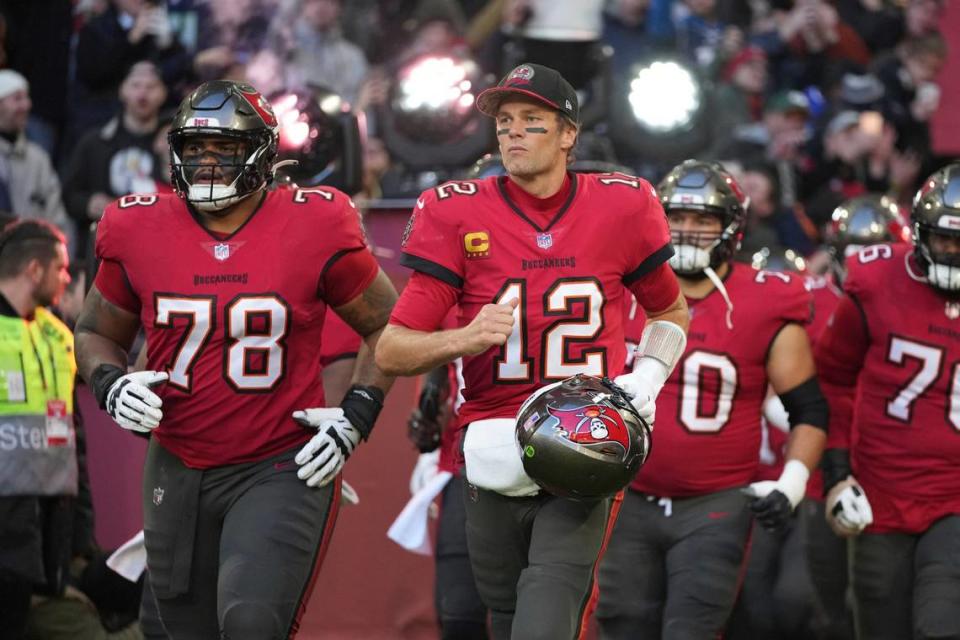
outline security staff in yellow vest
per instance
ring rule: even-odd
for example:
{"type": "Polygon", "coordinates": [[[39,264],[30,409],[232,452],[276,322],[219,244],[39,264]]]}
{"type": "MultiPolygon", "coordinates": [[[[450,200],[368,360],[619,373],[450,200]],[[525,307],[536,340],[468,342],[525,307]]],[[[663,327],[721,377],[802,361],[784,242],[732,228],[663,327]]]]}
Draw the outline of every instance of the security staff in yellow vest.
{"type": "Polygon", "coordinates": [[[64,234],[48,223],[36,220],[24,220],[8,224],[0,235],[0,622],[0,638],[17,638],[21,635],[34,591],[57,595],[64,589],[72,542],[70,503],[78,493],[78,467],[75,430],[73,421],[75,364],[72,332],[46,308],[56,303],[70,280],[64,234]]]}

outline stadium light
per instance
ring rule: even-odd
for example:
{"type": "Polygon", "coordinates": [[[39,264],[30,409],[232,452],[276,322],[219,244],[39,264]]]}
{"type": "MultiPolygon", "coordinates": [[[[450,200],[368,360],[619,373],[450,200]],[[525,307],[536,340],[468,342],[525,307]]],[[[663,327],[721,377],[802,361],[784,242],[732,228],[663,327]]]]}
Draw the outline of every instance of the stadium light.
{"type": "Polygon", "coordinates": [[[709,132],[704,117],[709,109],[709,89],[697,71],[680,59],[659,56],[642,60],[632,69],[625,87],[612,99],[611,114],[611,137],[619,159],[642,175],[659,176],[671,166],[700,152],[707,145],[709,132]]]}
{"type": "Polygon", "coordinates": [[[298,185],[304,187],[322,185],[334,186],[349,193],[358,191],[362,184],[362,154],[358,119],[350,110],[349,105],[338,95],[322,88],[313,88],[309,90],[285,93],[270,99],[280,126],[278,148],[278,156],[281,161],[292,160],[297,163],[284,165],[280,170],[298,185]]]}
{"type": "Polygon", "coordinates": [[[628,98],[632,112],[638,123],[650,132],[658,134],[669,133],[690,129],[702,103],[702,89],[694,74],[690,70],[674,61],[667,61],[656,60],[646,66],[641,67],[631,81],[628,98]]]}
{"type": "Polygon", "coordinates": [[[381,135],[390,152],[412,170],[432,170],[467,166],[491,146],[493,140],[491,123],[477,111],[474,105],[478,93],[485,85],[483,75],[478,65],[471,59],[454,55],[431,55],[418,58],[400,68],[393,83],[388,104],[380,111],[381,135]]]}

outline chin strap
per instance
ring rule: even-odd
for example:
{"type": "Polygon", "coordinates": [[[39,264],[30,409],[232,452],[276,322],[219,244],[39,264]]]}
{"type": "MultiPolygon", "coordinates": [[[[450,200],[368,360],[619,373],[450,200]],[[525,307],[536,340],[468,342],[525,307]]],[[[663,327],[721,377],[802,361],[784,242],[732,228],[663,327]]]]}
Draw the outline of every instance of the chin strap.
{"type": "Polygon", "coordinates": [[[714,268],[708,266],[702,271],[714,285],[724,300],[727,306],[726,318],[725,318],[728,329],[732,330],[733,326],[732,315],[734,308],[733,304],[725,287],[722,281],[713,269],[714,268]]]}

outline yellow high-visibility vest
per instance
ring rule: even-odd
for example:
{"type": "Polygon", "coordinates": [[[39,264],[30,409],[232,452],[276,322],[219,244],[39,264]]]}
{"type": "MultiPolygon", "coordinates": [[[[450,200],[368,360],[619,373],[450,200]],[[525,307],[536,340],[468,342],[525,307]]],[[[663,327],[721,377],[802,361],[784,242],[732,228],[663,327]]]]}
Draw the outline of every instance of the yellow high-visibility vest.
{"type": "Polygon", "coordinates": [[[69,329],[46,308],[38,308],[33,319],[29,321],[18,317],[0,316],[0,496],[30,495],[77,495],[77,465],[73,397],[76,366],[73,335],[69,329]]]}

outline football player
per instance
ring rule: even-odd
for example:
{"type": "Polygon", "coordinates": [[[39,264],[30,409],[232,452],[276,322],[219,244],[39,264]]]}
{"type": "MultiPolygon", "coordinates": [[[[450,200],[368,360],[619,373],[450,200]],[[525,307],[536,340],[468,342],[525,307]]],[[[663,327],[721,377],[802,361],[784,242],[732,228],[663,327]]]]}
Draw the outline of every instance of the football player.
{"type": "Polygon", "coordinates": [[[524,472],[515,434],[516,411],[535,389],[579,373],[613,377],[622,371],[625,354],[622,306],[628,291],[634,292],[650,319],[635,371],[623,381],[643,418],[652,419],[657,395],[683,349],[687,309],[667,262],[673,252],[664,215],[651,184],[625,174],[574,174],[566,170],[578,132],[579,105],[576,92],[553,68],[524,63],[478,97],[478,109],[495,120],[498,142],[508,176],[443,184],[420,195],[403,240],[403,263],[415,270],[377,347],[377,362],[390,374],[413,376],[463,356],[464,402],[460,407],[466,480],[467,543],[478,590],[490,613],[494,638],[570,640],[583,632],[594,589],[595,567],[617,510],[614,498],[575,502],[544,493],[524,472]],[[451,307],[458,304],[457,329],[440,330],[441,322],[451,307]]]}
{"type": "Polygon", "coordinates": [[[100,404],[122,428],[151,434],[144,475],[144,526],[150,580],[164,626],[174,638],[283,638],[295,635],[336,517],[342,465],[372,429],[391,381],[374,365],[371,354],[397,295],[365,244],[357,212],[347,196],[329,188],[268,190],[276,157],[278,123],[268,103],[248,84],[211,80],[183,100],[169,136],[175,194],[128,195],[108,207],[97,232],[96,254],[102,263],[77,326],[77,364],[100,404]],[[338,406],[326,407],[319,369],[323,319],[328,306],[364,338],[350,388],[338,406]],[[147,333],[147,370],[127,374],[125,353],[141,324],[147,333]]]}
{"type": "Polygon", "coordinates": [[[853,546],[852,575],[859,633],[871,639],[960,637],[960,408],[956,407],[960,358],[960,164],[951,164],[934,173],[924,182],[914,200],[911,217],[914,244],[883,244],[866,247],[848,259],[843,297],[817,346],[817,360],[831,408],[829,447],[823,459],[827,519],[838,536],[857,536],[853,546]]]}
{"type": "Polygon", "coordinates": [[[660,395],[652,454],[628,491],[600,573],[600,603],[597,613],[601,638],[711,638],[719,636],[733,607],[753,519],[770,530],[782,528],[803,496],[810,472],[817,465],[826,437],[826,404],[817,382],[809,340],[804,327],[810,317],[810,297],[801,279],[784,273],[760,271],[732,261],[744,228],[748,201],[731,175],[718,164],[688,160],[672,170],[657,189],[667,215],[676,253],[670,261],[689,306],[691,319],[686,351],[660,395]],[[790,415],[791,432],[784,470],[776,480],[756,483],[761,413],[769,384],[782,399],[790,415]]]}
{"type": "MultiPolygon", "coordinates": [[[[771,532],[761,528],[752,531],[748,562],[737,603],[725,634],[731,640],[751,640],[755,638],[822,638],[832,640],[852,639],[852,620],[844,596],[846,585],[846,545],[831,533],[823,517],[821,472],[816,468],[807,484],[806,495],[797,508],[798,517],[791,519],[782,531],[771,532]],[[812,574],[815,567],[819,571],[816,581],[812,574]]],[[[802,278],[813,299],[813,318],[806,328],[811,344],[815,343],[842,295],[829,276],[811,275],[803,258],[791,250],[763,248],[752,255],[751,264],[754,268],[791,273],[791,277],[802,278]]],[[[768,392],[761,425],[762,434],[757,481],[776,480],[783,471],[790,430],[790,422],[779,396],[768,392]]],[[[838,245],[845,240],[845,227],[834,240],[838,245]]]]}

